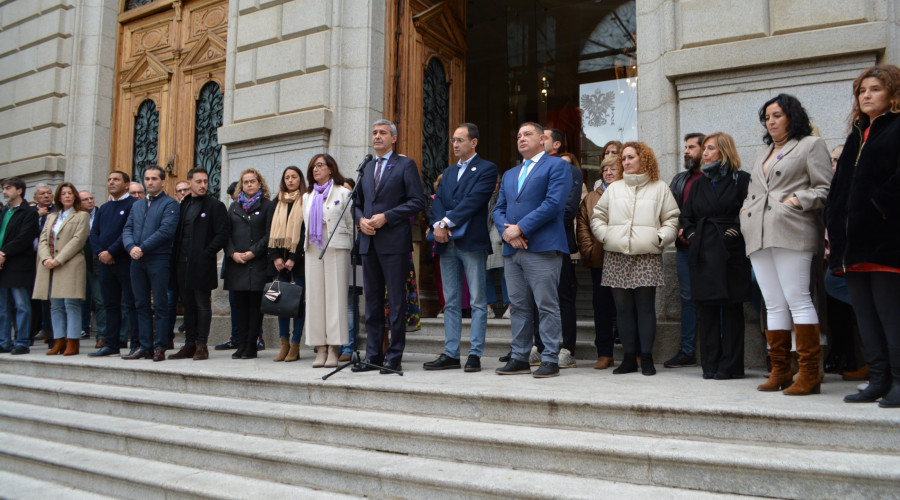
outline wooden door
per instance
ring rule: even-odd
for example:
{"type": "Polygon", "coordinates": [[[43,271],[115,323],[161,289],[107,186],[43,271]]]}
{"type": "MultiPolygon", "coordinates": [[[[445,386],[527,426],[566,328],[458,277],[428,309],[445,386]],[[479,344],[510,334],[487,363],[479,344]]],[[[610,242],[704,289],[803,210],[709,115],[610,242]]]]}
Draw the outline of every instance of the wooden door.
{"type": "Polygon", "coordinates": [[[167,169],[166,191],[174,195],[174,184],[186,178],[186,172],[195,166],[204,166],[210,173],[210,191],[218,195],[221,164],[217,163],[219,150],[214,127],[221,124],[221,100],[224,90],[228,0],[121,0],[117,49],[115,103],[111,169],[125,171],[139,179],[147,165],[158,165],[167,169]]]}

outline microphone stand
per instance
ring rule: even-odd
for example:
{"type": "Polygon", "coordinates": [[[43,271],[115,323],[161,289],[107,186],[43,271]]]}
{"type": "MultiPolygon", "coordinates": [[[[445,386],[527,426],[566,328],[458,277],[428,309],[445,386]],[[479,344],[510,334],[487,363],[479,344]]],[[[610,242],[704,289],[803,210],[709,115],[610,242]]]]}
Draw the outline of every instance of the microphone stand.
{"type": "MultiPolygon", "coordinates": [[[[352,365],[359,364],[383,370],[403,376],[403,372],[361,360],[356,344],[358,340],[360,332],[359,295],[356,291],[357,289],[356,276],[356,263],[361,261],[361,257],[359,253],[358,235],[354,240],[354,246],[351,252],[351,265],[353,293],[352,305],[354,329],[356,333],[356,339],[354,339],[354,350],[351,356],[351,360],[339,366],[335,369],[322,377],[322,380],[326,380],[333,375],[352,365]]],[[[365,165],[372,160],[372,155],[368,153],[357,168],[358,176],[356,183],[350,195],[350,199],[355,203],[357,200],[357,191],[361,185],[363,177],[365,165]]],[[[335,226],[332,230],[330,235],[318,257],[319,261],[322,259],[338,226],[335,226]]],[[[344,214],[350,204],[345,204],[338,220],[342,220],[344,214]]],[[[356,220],[353,221],[355,226],[356,220]]]]}

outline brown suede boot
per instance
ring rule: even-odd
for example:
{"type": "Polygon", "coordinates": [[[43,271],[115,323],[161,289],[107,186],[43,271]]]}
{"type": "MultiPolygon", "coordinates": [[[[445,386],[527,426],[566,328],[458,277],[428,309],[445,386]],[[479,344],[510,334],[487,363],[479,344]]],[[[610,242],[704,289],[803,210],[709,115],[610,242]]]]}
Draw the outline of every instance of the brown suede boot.
{"type": "Polygon", "coordinates": [[[330,345],[327,348],[327,358],[323,366],[327,368],[332,368],[337,367],[338,363],[338,346],[330,345]]]}
{"type": "Polygon", "coordinates": [[[291,362],[299,360],[299,355],[300,343],[290,343],[289,351],[284,360],[286,362],[291,362]]]}
{"type": "Polygon", "coordinates": [[[67,338],[59,338],[61,339],[56,339],[52,345],[51,349],[46,352],[46,355],[53,355],[62,354],[65,349],[67,345],[67,338]]]}
{"type": "Polygon", "coordinates": [[[818,324],[795,324],[797,352],[799,356],[799,374],[794,383],[782,392],[786,395],[807,395],[811,393],[816,394],[820,393],[820,383],[822,379],[819,373],[819,359],[821,355],[821,348],[818,324]]]}
{"type": "Polygon", "coordinates": [[[65,351],[63,354],[65,356],[70,356],[79,354],[80,343],[80,339],[67,339],[65,351]]]}
{"type": "Polygon", "coordinates": [[[278,362],[284,361],[289,352],[290,346],[288,339],[284,338],[280,338],[281,345],[279,353],[276,356],[273,361],[278,362]]]}
{"type": "Polygon", "coordinates": [[[766,330],[766,338],[770,347],[769,354],[772,366],[768,381],[758,386],[757,389],[764,392],[773,392],[784,388],[791,385],[792,381],[792,374],[790,364],[791,332],[788,330],[766,330]]]}
{"type": "Polygon", "coordinates": [[[193,355],[193,360],[205,360],[209,358],[209,353],[207,345],[200,344],[196,346],[196,349],[193,355]]]}
{"type": "Polygon", "coordinates": [[[610,367],[615,366],[613,357],[609,356],[600,356],[597,360],[593,366],[594,369],[602,370],[610,367]]]}
{"type": "Polygon", "coordinates": [[[192,359],[196,351],[196,346],[192,345],[190,346],[184,345],[179,351],[173,354],[168,355],[167,359],[171,360],[182,359],[192,359]]]}
{"type": "Polygon", "coordinates": [[[326,360],[327,354],[326,350],[326,346],[317,346],[316,353],[316,357],[312,365],[313,368],[319,368],[324,367],[326,360]]]}

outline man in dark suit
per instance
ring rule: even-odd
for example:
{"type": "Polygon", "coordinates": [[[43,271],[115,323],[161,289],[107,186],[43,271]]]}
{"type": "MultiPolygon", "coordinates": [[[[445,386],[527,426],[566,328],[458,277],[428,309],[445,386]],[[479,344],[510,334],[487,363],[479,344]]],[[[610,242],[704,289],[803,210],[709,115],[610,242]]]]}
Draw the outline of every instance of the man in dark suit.
{"type": "MultiPolygon", "coordinates": [[[[30,353],[30,335],[31,317],[30,290],[34,284],[36,269],[36,255],[33,242],[38,235],[38,212],[24,200],[26,185],[20,178],[7,178],[1,183],[6,205],[0,212],[0,353],[25,354],[30,353]],[[11,328],[15,320],[16,328],[15,346],[11,337],[11,328]]],[[[40,308],[35,313],[40,314],[40,308]]]]}
{"type": "Polygon", "coordinates": [[[442,181],[434,199],[431,222],[440,262],[444,297],[445,351],[436,360],[424,363],[425,370],[434,370],[460,368],[460,353],[459,346],[462,328],[461,301],[464,271],[469,290],[472,309],[472,322],[470,332],[470,348],[465,367],[466,372],[481,371],[480,358],[483,353],[487,321],[487,313],[485,279],[487,255],[491,253],[491,243],[487,225],[487,208],[495,186],[498,173],[497,166],[477,155],[476,150],[479,135],[477,125],[465,122],[456,129],[451,140],[458,162],[444,170],[442,181]]]}
{"type": "Polygon", "coordinates": [[[173,256],[171,288],[178,288],[184,306],[185,344],[177,353],[169,355],[168,359],[183,359],[206,360],[209,355],[207,345],[211,321],[211,292],[218,284],[216,265],[216,255],[225,245],[229,236],[229,226],[227,210],[222,202],[207,195],[209,181],[206,169],[195,167],[188,172],[189,192],[182,200],[179,222],[175,234],[173,256]]]}
{"type": "Polygon", "coordinates": [[[165,361],[165,351],[168,344],[168,291],[173,240],[178,223],[180,210],[178,202],[163,192],[165,172],[161,167],[152,166],[145,169],[144,182],[147,195],[146,199],[135,201],[123,231],[122,242],[132,260],[130,272],[132,288],[135,300],[135,311],[138,316],[138,336],[132,331],[132,344],[139,342],[140,347],[122,359],[151,358],[155,361],[165,361]],[[153,306],[151,310],[151,291],[153,306]]]}
{"type": "MultiPolygon", "coordinates": [[[[53,200],[53,191],[51,187],[42,183],[35,186],[34,199],[33,207],[37,210],[38,218],[38,238],[35,238],[33,245],[36,252],[37,249],[38,239],[44,228],[45,223],[49,215],[56,211],[56,206],[53,200]]],[[[50,318],[49,305],[49,300],[31,300],[32,312],[31,318],[32,322],[31,328],[33,333],[37,334],[38,332],[43,331],[45,341],[53,338],[52,333],[52,323],[50,318]]]]}
{"type": "Polygon", "coordinates": [[[532,321],[533,300],[539,310],[539,332],[544,345],[540,367],[532,375],[538,379],[559,375],[558,357],[561,338],[561,323],[557,290],[562,257],[568,258],[569,250],[563,219],[565,204],[572,182],[570,169],[564,160],[546,154],[542,144],[546,139],[541,124],[526,122],[519,129],[517,136],[518,149],[524,160],[522,164],[506,172],[503,177],[497,203],[493,213],[493,220],[504,241],[505,274],[512,307],[511,322],[513,337],[511,358],[505,366],[495,371],[502,375],[530,373],[529,357],[533,343],[535,325],[532,321]]]}
{"type": "MultiPolygon", "coordinates": [[[[97,339],[96,348],[104,346],[106,333],[106,313],[104,304],[102,300],[101,291],[98,274],[99,270],[99,261],[91,248],[89,239],[85,245],[84,249],[86,268],[86,292],[85,299],[82,304],[82,330],[81,335],[83,339],[90,337],[91,309],[93,304],[95,311],[95,319],[97,327],[97,339]]],[[[89,213],[89,226],[93,227],[99,210],[96,206],[94,195],[90,191],[84,190],[79,192],[82,208],[89,213]]]]}
{"type": "MultiPolygon", "coordinates": [[[[407,315],[406,304],[406,280],[409,273],[409,254],[412,250],[412,233],[410,219],[424,209],[425,203],[420,174],[415,161],[392,152],[397,139],[397,127],[389,120],[378,120],[372,126],[372,144],[377,157],[365,165],[357,200],[353,205],[360,235],[359,251],[362,256],[366,305],[365,317],[367,334],[366,362],[377,365],[384,363],[384,367],[400,370],[405,341],[407,315]],[[386,352],[382,352],[384,323],[385,285],[390,306],[390,343],[386,352]]],[[[375,369],[360,363],[352,369],[357,372],[375,369]]],[[[391,373],[381,369],[382,374],[391,373]]]]}

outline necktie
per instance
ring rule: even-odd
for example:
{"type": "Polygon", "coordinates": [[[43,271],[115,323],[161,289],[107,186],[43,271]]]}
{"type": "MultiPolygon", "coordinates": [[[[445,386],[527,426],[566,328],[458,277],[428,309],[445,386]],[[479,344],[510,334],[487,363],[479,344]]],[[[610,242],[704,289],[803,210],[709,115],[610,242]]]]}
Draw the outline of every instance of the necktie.
{"type": "Polygon", "coordinates": [[[379,157],[377,160],[377,164],[375,176],[375,189],[377,189],[379,185],[382,171],[382,162],[384,161],[384,157],[379,157]]]}
{"type": "Polygon", "coordinates": [[[467,167],[468,163],[468,161],[459,164],[459,167],[457,175],[457,180],[459,181],[464,172],[467,167]]]}
{"type": "Polygon", "coordinates": [[[518,188],[517,192],[520,192],[523,184],[526,178],[528,171],[530,167],[533,162],[530,160],[526,160],[523,165],[522,171],[520,173],[518,180],[518,188]]]}

